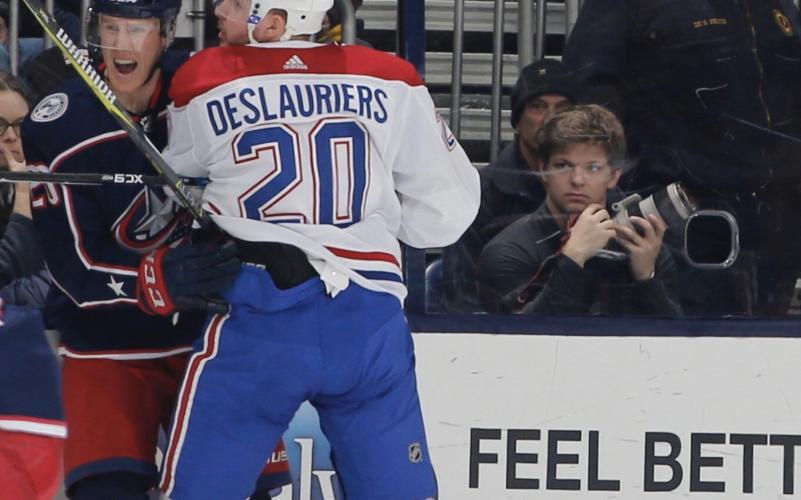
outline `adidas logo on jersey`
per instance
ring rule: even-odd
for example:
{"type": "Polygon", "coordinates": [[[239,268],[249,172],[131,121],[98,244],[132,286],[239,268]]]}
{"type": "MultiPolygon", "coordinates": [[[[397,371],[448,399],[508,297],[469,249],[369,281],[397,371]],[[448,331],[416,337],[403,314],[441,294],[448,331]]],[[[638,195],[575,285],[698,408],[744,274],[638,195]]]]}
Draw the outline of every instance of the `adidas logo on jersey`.
{"type": "Polygon", "coordinates": [[[294,55],[286,61],[283,66],[283,70],[308,70],[308,67],[298,55],[294,55]]]}

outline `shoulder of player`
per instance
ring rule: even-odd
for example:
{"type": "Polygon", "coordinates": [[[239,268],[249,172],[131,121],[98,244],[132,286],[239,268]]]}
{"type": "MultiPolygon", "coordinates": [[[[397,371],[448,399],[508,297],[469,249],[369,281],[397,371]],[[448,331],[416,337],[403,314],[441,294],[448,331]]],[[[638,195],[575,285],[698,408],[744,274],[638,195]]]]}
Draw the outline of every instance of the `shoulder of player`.
{"type": "Polygon", "coordinates": [[[40,99],[38,103],[34,106],[26,120],[27,124],[35,128],[61,127],[73,125],[84,121],[88,113],[93,114],[103,109],[91,92],[80,79],[76,77],[63,82],[56,87],[47,95],[40,99]]]}
{"type": "Polygon", "coordinates": [[[78,145],[89,143],[94,138],[119,130],[114,120],[88,88],[78,79],[66,81],[40,100],[25,119],[22,126],[23,146],[30,161],[42,161],[55,158],[78,145]],[[37,157],[43,155],[42,159],[37,157]]]}
{"type": "Polygon", "coordinates": [[[176,50],[169,50],[162,56],[161,65],[165,76],[169,78],[173,77],[180,67],[184,65],[191,55],[190,51],[176,50]]]}
{"type": "Polygon", "coordinates": [[[207,90],[223,83],[232,78],[233,73],[228,69],[223,56],[228,53],[235,52],[243,47],[214,47],[205,49],[193,54],[189,59],[180,66],[173,77],[169,90],[169,96],[176,106],[183,106],[194,97],[201,94],[207,90]]]}
{"type": "MultiPolygon", "coordinates": [[[[346,54],[347,74],[362,74],[366,76],[371,76],[385,80],[403,82],[411,86],[422,86],[424,82],[412,64],[396,55],[369,47],[358,45],[332,45],[327,47],[338,48],[346,54]]],[[[341,68],[337,71],[342,72],[341,68]]]]}
{"type": "Polygon", "coordinates": [[[172,81],[170,95],[176,106],[180,107],[186,104],[193,98],[237,78],[261,75],[283,74],[287,75],[322,74],[357,76],[361,75],[389,81],[399,81],[411,86],[422,86],[424,82],[412,65],[406,61],[394,55],[359,45],[331,45],[310,47],[263,47],[255,46],[215,47],[203,50],[195,54],[180,67],[172,81]],[[265,57],[263,50],[269,50],[269,57],[265,57]]]}

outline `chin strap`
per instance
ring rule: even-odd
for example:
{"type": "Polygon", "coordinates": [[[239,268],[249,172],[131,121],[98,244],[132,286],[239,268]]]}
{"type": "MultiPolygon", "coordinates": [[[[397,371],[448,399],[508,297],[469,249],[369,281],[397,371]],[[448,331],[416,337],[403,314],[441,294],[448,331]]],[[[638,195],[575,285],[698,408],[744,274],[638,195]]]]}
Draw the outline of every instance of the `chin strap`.
{"type": "Polygon", "coordinates": [[[247,31],[248,35],[249,43],[254,44],[259,42],[254,38],[253,34],[256,26],[257,25],[249,22],[248,21],[247,27],[247,31]]]}

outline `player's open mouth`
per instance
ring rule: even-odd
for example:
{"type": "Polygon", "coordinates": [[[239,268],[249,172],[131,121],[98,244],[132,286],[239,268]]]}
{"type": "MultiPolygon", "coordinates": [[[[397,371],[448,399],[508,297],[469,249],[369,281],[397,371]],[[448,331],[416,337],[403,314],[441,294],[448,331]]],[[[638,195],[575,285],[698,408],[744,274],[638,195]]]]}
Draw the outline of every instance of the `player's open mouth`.
{"type": "Polygon", "coordinates": [[[136,70],[137,65],[138,65],[136,61],[127,59],[114,59],[114,64],[115,68],[119,73],[124,74],[129,74],[136,70]]]}

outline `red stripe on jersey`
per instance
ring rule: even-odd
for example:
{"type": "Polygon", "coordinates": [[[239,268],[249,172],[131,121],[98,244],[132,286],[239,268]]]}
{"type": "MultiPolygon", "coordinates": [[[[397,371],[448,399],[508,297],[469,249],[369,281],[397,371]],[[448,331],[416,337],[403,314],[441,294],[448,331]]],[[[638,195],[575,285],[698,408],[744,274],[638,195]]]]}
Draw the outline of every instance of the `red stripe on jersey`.
{"type": "Polygon", "coordinates": [[[390,81],[402,81],[411,86],[423,85],[422,79],[410,63],[394,55],[363,46],[351,45],[325,45],[299,48],[254,46],[233,46],[208,48],[194,55],[174,75],[169,94],[177,107],[184,106],[193,98],[223,84],[240,78],[259,75],[290,74],[319,74],[369,76],[390,81]],[[293,56],[300,57],[306,68],[284,68],[293,56]]]}
{"type": "Polygon", "coordinates": [[[64,161],[81,152],[94,147],[99,144],[110,141],[119,140],[127,137],[128,133],[123,130],[116,131],[105,133],[88,140],[75,149],[65,151],[55,158],[50,167],[50,172],[57,172],[59,168],[64,161]]]}
{"type": "Polygon", "coordinates": [[[332,247],[325,247],[335,255],[342,258],[358,260],[379,261],[387,262],[399,267],[401,267],[394,255],[384,252],[363,252],[343,249],[332,247]]]}
{"type": "Polygon", "coordinates": [[[222,215],[222,212],[217,206],[210,202],[207,202],[207,209],[211,211],[218,215],[222,215]]]}

